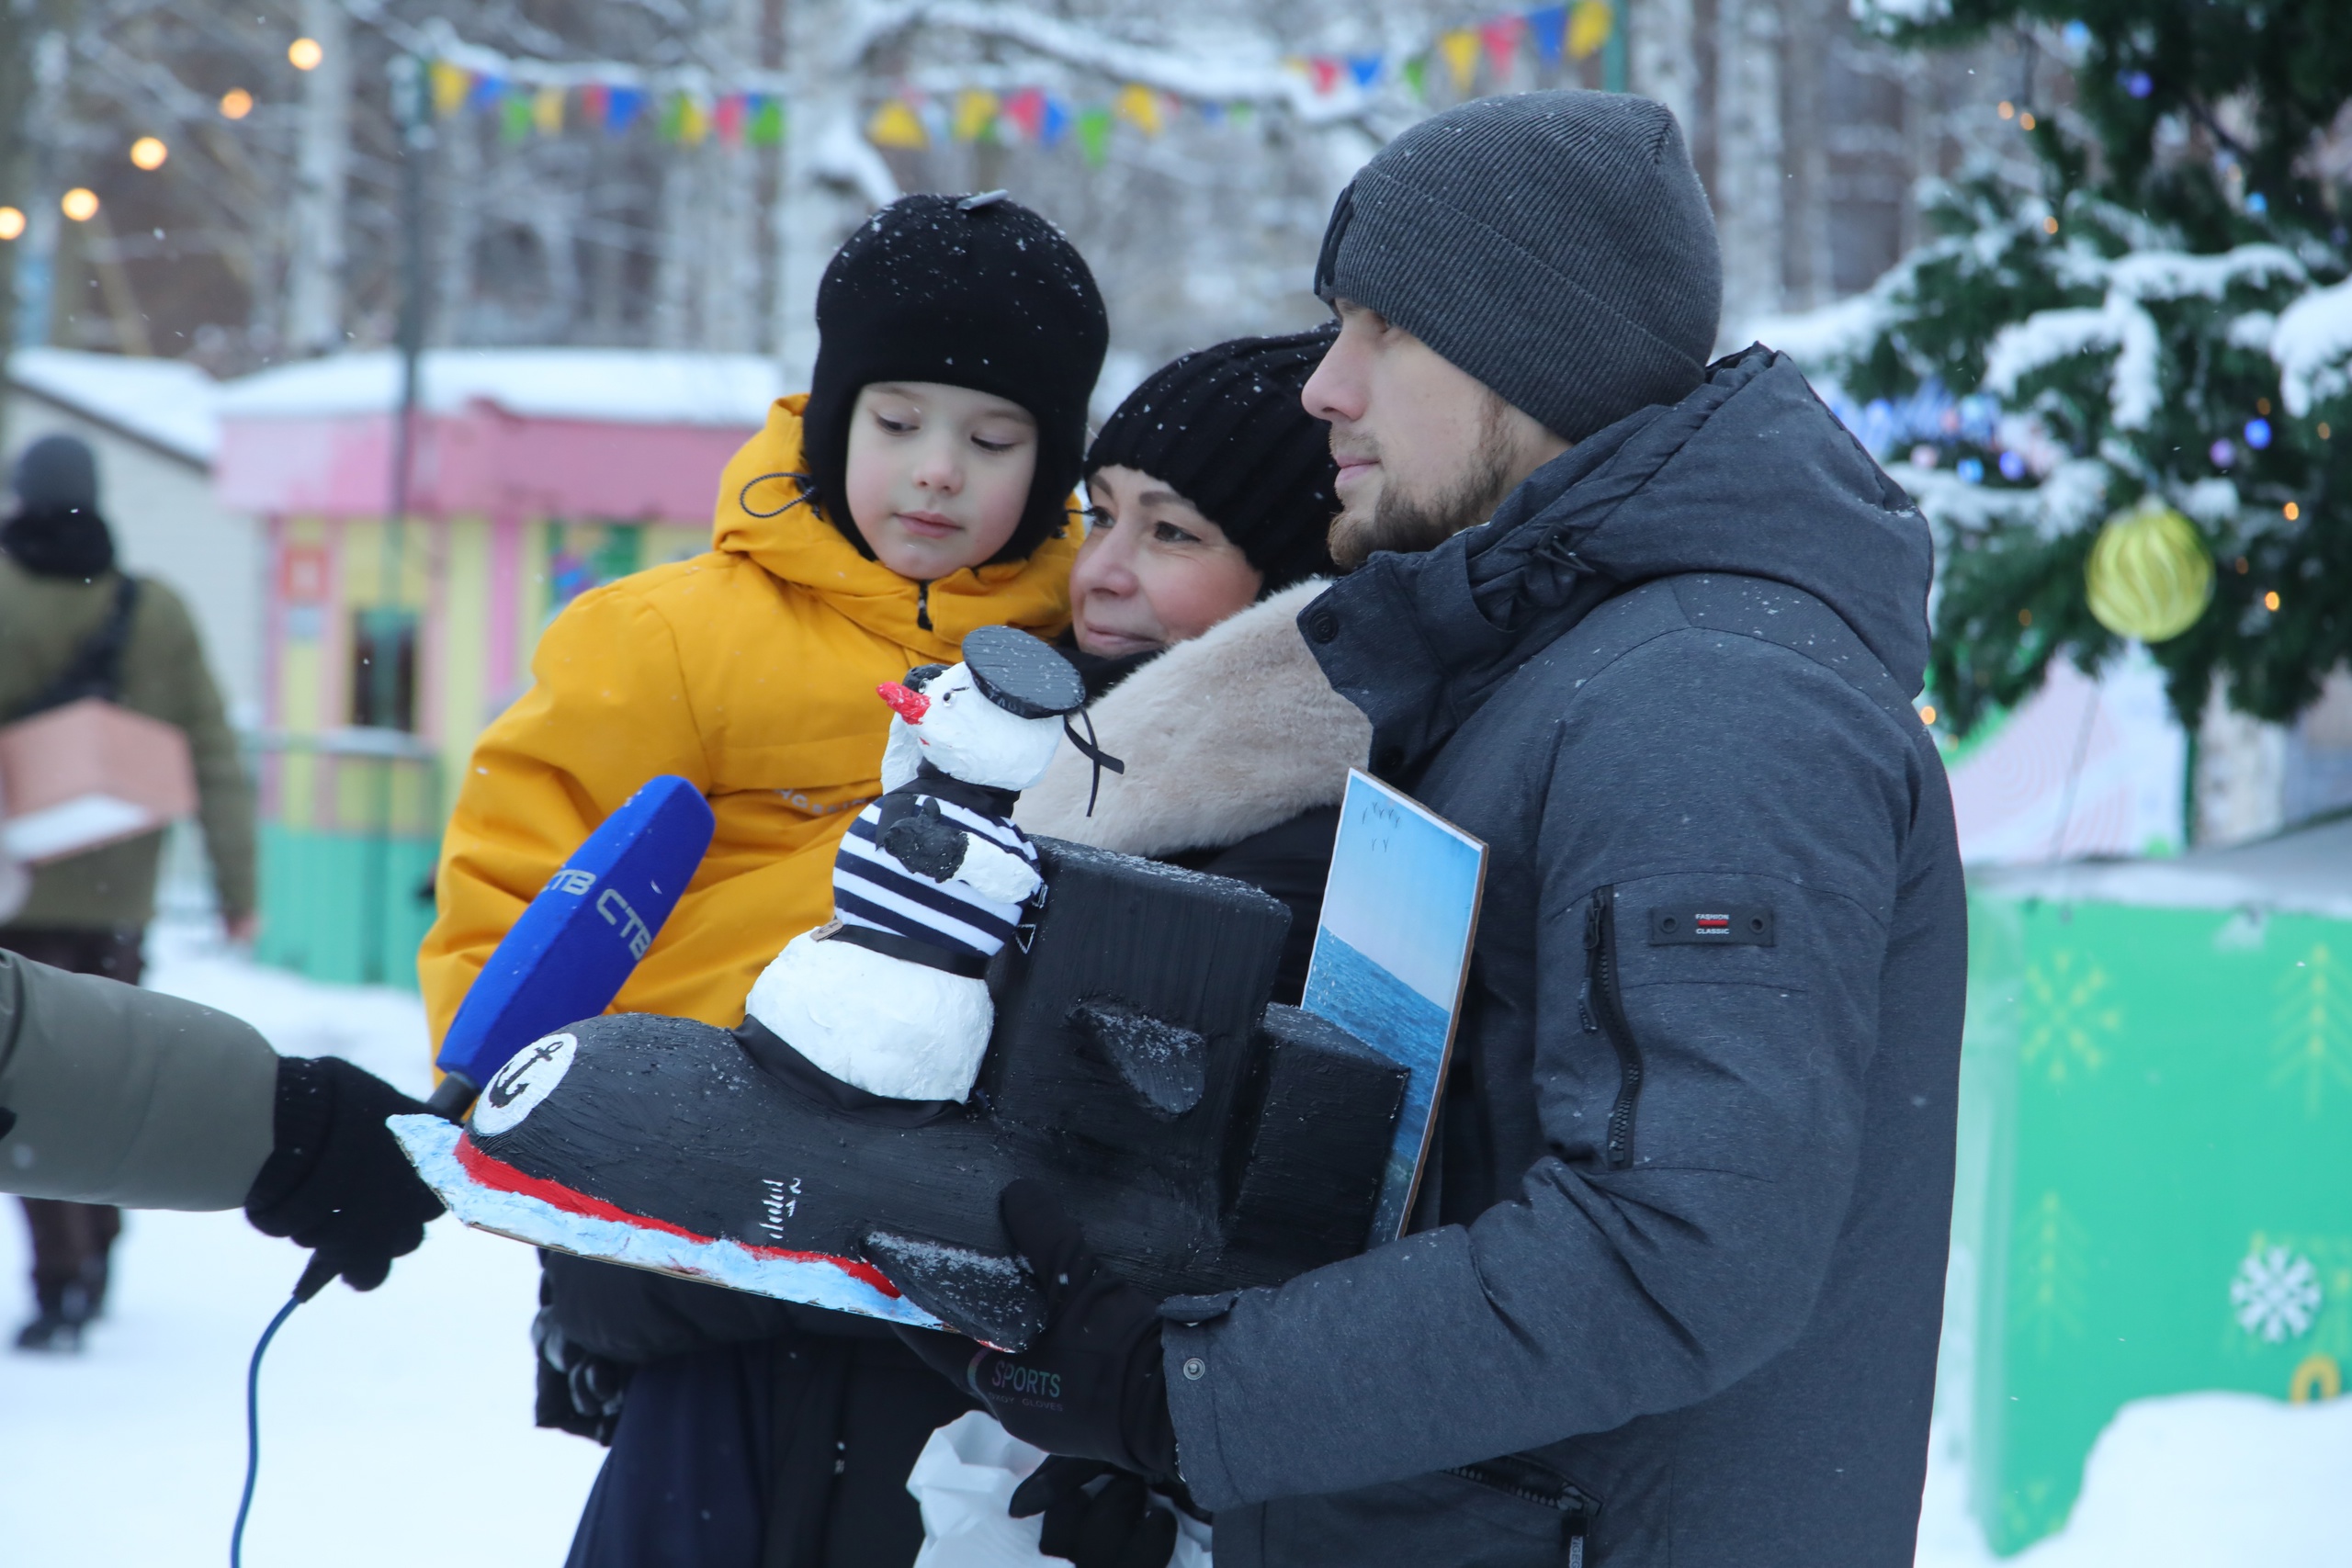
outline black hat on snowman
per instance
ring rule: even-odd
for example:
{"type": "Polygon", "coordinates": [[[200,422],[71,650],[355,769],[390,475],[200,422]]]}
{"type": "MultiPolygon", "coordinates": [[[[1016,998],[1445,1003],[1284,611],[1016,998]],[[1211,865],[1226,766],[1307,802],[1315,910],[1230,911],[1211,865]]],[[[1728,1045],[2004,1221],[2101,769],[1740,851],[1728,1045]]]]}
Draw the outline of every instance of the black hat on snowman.
{"type": "MultiPolygon", "coordinates": [[[[1125,763],[1102,751],[1096,740],[1090,717],[1086,718],[1086,736],[1080,736],[1074,721],[1085,716],[1087,694],[1079,672],[1060,652],[1030,634],[1006,626],[978,627],[964,637],[960,659],[976,690],[993,705],[1016,717],[1030,720],[1062,717],[1065,734],[1073,747],[1094,765],[1096,781],[1102,768],[1124,774],[1125,763]]],[[[919,694],[949,666],[927,665],[910,671],[902,684],[919,694]]],[[[1091,790],[1089,813],[1094,800],[1091,790]]]]}

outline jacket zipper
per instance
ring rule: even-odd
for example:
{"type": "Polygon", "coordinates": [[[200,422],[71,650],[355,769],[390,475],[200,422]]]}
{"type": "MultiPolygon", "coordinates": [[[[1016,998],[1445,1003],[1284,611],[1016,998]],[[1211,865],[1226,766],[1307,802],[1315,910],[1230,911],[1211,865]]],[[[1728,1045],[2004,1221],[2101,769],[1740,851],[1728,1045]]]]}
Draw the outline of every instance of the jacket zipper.
{"type": "Polygon", "coordinates": [[[1590,1495],[1544,1464],[1526,1456],[1514,1454],[1452,1468],[1446,1472],[1526,1502],[1561,1512],[1566,1556],[1565,1568],[1583,1568],[1586,1540],[1600,1505],[1590,1495]]]}
{"type": "Polygon", "coordinates": [[[1611,1169],[1627,1168],[1633,1162],[1634,1119],[1643,1078],[1643,1061],[1623,1010],[1616,942],[1613,886],[1596,888],[1589,908],[1585,937],[1588,958],[1583,1012],[1586,1030],[1607,1035],[1621,1063],[1621,1087],[1606,1126],[1605,1160],[1611,1169]]]}
{"type": "Polygon", "coordinates": [[[918,580],[918,598],[916,616],[917,626],[922,630],[930,631],[933,629],[928,608],[928,595],[929,581],[918,580]]]}

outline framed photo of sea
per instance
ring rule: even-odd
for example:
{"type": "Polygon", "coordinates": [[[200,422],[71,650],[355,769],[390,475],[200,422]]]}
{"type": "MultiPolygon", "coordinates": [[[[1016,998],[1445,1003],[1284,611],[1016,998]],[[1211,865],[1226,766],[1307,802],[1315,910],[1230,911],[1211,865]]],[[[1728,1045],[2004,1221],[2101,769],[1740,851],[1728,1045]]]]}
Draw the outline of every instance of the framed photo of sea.
{"type": "Polygon", "coordinates": [[[1402,1235],[1419,1183],[1450,1057],[1483,888],[1487,847],[1409,797],[1360,771],[1351,770],[1304,997],[1304,1006],[1408,1067],[1410,1077],[1369,1242],[1379,1246],[1402,1235]]]}

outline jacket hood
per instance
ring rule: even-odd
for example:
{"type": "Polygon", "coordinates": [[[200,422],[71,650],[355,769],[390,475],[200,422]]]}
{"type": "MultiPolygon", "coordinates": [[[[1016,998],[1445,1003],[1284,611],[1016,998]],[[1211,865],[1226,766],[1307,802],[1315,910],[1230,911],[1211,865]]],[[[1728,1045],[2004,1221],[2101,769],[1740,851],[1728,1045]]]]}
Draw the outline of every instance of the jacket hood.
{"type": "Polygon", "coordinates": [[[764,428],[740,450],[725,468],[716,506],[713,548],[749,558],[774,577],[805,590],[860,627],[939,662],[955,662],[964,636],[983,625],[1011,625],[1051,640],[1068,620],[1068,578],[1078,543],[1076,525],[1045,543],[1026,559],[965,569],[922,585],[865,557],[815,509],[804,491],[800,418],[808,398],[801,394],[776,400],[764,428]]]}
{"type": "Polygon", "coordinates": [[[1042,780],[1023,794],[1013,816],[1023,829],[1126,853],[1151,856],[1229,846],[1309,810],[1340,802],[1349,769],[1365,763],[1372,728],[1358,708],[1332,690],[1298,629],[1298,613],[1329,584],[1311,579],[1243,610],[1197,637],[1151,658],[1092,706],[1091,716],[1102,749],[1126,762],[1124,775],[1104,772],[1092,816],[1086,815],[1092,768],[1066,740],[1042,780]]]}
{"type": "Polygon", "coordinates": [[[1494,685],[1609,596],[1650,579],[1719,571],[1777,581],[1815,595],[1843,618],[1906,692],[1918,692],[1929,650],[1926,607],[1933,558],[1928,525],[1909,497],[1831,415],[1788,357],[1758,344],[1714,365],[1702,387],[1675,405],[1648,407],[1585,440],[1532,475],[1486,522],[1422,554],[1378,554],[1302,616],[1333,684],[1367,710],[1379,732],[1375,766],[1390,770],[1442,743],[1494,685]],[[1410,624],[1418,639],[1382,630],[1410,624]]]}

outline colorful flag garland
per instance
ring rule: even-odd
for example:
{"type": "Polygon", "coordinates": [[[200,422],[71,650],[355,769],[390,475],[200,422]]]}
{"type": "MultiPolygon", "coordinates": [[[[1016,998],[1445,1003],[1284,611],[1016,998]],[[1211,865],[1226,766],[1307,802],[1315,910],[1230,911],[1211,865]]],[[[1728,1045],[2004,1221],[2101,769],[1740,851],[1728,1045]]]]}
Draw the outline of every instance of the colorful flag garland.
{"type": "MultiPolygon", "coordinates": [[[[452,44],[453,56],[428,61],[428,91],[437,117],[494,117],[501,140],[513,145],[561,135],[575,126],[621,139],[649,120],[660,141],[687,148],[715,141],[727,149],[779,146],[787,130],[782,79],[719,88],[697,75],[675,73],[652,85],[638,67],[504,60],[484,50],[452,44]]],[[[1077,103],[1044,86],[972,86],[938,92],[906,86],[876,107],[865,124],[868,142],[884,150],[921,151],[942,140],[1055,147],[1072,141],[1090,166],[1103,164],[1117,127],[1157,139],[1188,108],[1208,125],[1245,123],[1255,104],[1193,97],[1131,82],[1101,103],[1077,103]]],[[[1417,101],[1428,101],[1431,62],[1442,63],[1454,96],[1467,96],[1483,72],[1493,88],[1510,84],[1524,51],[1544,68],[1589,59],[1609,44],[1618,28],[1621,0],[1575,0],[1501,14],[1476,24],[1446,29],[1419,49],[1403,51],[1299,56],[1286,62],[1314,98],[1372,94],[1393,83],[1417,101]]]]}

